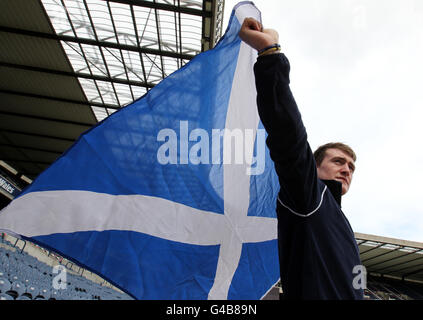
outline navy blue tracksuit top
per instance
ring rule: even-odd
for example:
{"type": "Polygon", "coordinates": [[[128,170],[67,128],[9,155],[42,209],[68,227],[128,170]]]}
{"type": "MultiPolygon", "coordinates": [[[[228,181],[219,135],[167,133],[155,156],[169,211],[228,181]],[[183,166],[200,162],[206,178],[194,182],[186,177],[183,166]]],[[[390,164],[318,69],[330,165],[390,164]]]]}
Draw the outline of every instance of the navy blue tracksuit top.
{"type": "Polygon", "coordinates": [[[318,178],[316,164],[307,139],[307,135],[297,106],[289,86],[289,78],[290,64],[285,55],[281,53],[259,57],[254,65],[257,93],[257,102],[260,118],[268,134],[266,142],[279,179],[280,187],[277,204],[279,256],[281,281],[283,290],[283,299],[363,299],[363,289],[354,289],[353,278],[358,275],[353,273],[354,266],[361,265],[358,247],[351,227],[341,208],[341,183],[334,181],[323,181],[318,178]]]}

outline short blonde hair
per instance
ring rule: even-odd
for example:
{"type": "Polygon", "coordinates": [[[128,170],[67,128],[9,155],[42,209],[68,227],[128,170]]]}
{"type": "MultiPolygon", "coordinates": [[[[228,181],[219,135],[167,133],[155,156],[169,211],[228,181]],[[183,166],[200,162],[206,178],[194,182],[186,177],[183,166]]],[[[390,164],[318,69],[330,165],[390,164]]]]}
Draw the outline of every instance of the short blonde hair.
{"type": "Polygon", "coordinates": [[[338,149],[344,152],[350,156],[354,161],[355,162],[357,158],[355,153],[352,149],[352,148],[345,144],[340,142],[331,142],[318,147],[314,153],[314,157],[317,165],[318,166],[321,164],[326,155],[326,150],[329,149],[338,149]]]}

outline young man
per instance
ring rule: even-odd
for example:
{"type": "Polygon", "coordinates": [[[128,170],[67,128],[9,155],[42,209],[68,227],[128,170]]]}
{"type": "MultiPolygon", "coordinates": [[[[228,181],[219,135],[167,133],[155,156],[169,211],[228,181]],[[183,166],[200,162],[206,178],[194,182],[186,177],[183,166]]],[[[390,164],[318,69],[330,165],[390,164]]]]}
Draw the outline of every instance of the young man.
{"type": "Polygon", "coordinates": [[[280,183],[280,189],[277,205],[279,253],[281,279],[283,291],[282,299],[363,299],[363,290],[354,283],[354,268],[361,265],[358,247],[349,223],[341,209],[341,196],[348,191],[354,170],[355,154],[349,147],[341,143],[328,144],[321,147],[313,154],[307,141],[307,134],[302,122],[300,113],[289,87],[289,75],[290,67],[288,59],[280,51],[277,32],[273,30],[263,30],[259,22],[251,18],[246,18],[241,28],[240,38],[258,51],[259,56],[254,67],[256,82],[258,111],[262,122],[268,134],[267,143],[280,183]]]}

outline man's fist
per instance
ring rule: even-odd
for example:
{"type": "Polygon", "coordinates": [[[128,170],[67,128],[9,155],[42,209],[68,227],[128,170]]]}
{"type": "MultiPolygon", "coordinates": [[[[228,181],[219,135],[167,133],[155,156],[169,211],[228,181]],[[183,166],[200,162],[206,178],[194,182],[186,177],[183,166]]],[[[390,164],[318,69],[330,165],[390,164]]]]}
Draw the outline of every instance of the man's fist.
{"type": "Polygon", "coordinates": [[[278,43],[279,37],[278,33],[272,29],[263,29],[261,23],[253,18],[245,18],[240,30],[239,35],[242,40],[252,47],[258,51],[262,49],[272,45],[278,43]]]}

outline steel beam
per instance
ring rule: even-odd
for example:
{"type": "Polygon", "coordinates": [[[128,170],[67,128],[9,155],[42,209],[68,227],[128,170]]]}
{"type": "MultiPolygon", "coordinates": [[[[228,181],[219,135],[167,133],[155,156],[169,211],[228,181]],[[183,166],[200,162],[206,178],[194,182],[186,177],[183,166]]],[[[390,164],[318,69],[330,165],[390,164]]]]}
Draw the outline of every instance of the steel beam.
{"type": "Polygon", "coordinates": [[[0,26],[0,32],[5,32],[46,39],[54,40],[59,41],[72,42],[81,44],[90,45],[108,48],[125,50],[135,52],[140,52],[145,54],[149,54],[183,59],[190,60],[195,57],[195,55],[187,54],[182,54],[174,52],[168,51],[160,51],[160,50],[134,46],[130,45],[113,43],[114,42],[98,41],[93,39],[79,38],[73,36],[50,34],[52,33],[47,33],[36,31],[19,29],[5,26],[0,26]]]}
{"type": "Polygon", "coordinates": [[[109,82],[142,87],[148,88],[152,89],[155,85],[151,83],[146,83],[139,81],[130,80],[125,79],[113,78],[105,76],[94,75],[86,74],[78,72],[73,72],[44,68],[32,66],[22,65],[3,62],[0,62],[0,67],[4,67],[36,72],[46,73],[58,75],[63,76],[73,77],[77,77],[86,79],[109,82]]]}

